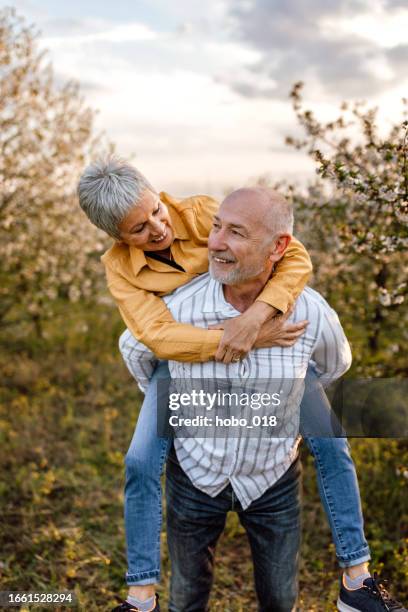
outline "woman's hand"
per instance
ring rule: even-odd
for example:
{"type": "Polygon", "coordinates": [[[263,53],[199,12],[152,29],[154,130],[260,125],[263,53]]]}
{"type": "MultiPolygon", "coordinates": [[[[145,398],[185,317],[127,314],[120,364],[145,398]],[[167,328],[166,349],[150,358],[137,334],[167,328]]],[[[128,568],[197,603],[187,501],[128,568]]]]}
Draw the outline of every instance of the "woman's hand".
{"type": "Polygon", "coordinates": [[[291,346],[297,342],[304,333],[309,322],[305,320],[295,323],[287,323],[286,321],[290,313],[289,312],[264,323],[258,335],[254,348],[266,348],[274,346],[287,347],[291,346]]]}
{"type": "Polygon", "coordinates": [[[215,325],[209,326],[209,329],[216,329],[225,330],[214,359],[225,364],[239,361],[245,357],[252,348],[262,348],[274,346],[291,347],[303,334],[309,321],[304,321],[294,324],[285,323],[292,311],[288,311],[285,315],[279,315],[271,318],[276,310],[265,304],[258,302],[255,305],[262,304],[262,306],[251,307],[243,314],[215,325]]]}
{"type": "Polygon", "coordinates": [[[224,331],[215,356],[215,360],[222,363],[227,364],[238,361],[244,357],[253,347],[260,331],[262,323],[249,317],[245,313],[236,317],[221,322],[217,325],[209,326],[209,329],[218,329],[224,331]]]}

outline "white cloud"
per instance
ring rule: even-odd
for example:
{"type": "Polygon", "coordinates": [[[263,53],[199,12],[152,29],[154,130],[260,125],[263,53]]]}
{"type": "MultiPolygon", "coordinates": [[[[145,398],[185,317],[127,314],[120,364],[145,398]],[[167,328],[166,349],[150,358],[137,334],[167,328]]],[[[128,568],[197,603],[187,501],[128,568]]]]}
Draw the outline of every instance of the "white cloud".
{"type": "Polygon", "coordinates": [[[398,9],[391,11],[380,5],[373,3],[369,12],[360,13],[353,16],[343,17],[326,17],[320,21],[321,31],[325,38],[340,39],[345,35],[349,34],[353,34],[373,43],[379,47],[384,49],[388,49],[407,42],[408,22],[408,9],[398,9]]]}
{"type": "Polygon", "coordinates": [[[182,0],[174,4],[164,0],[152,0],[148,7],[160,17],[156,25],[150,14],[150,22],[135,6],[133,18],[119,23],[112,20],[66,13],[63,19],[37,10],[38,24],[45,34],[41,41],[42,47],[48,47],[58,79],[79,79],[89,105],[100,110],[97,120],[97,129],[104,129],[122,155],[136,154],[136,162],[158,187],[180,194],[198,190],[220,194],[223,186],[233,187],[246,183],[248,179],[269,172],[277,180],[283,177],[302,180],[313,175],[313,165],[305,154],[283,148],[284,136],[288,133],[299,137],[299,129],[286,96],[294,80],[298,61],[306,60],[300,76],[306,80],[305,94],[318,117],[329,119],[338,116],[337,104],[345,93],[361,89],[364,98],[366,84],[380,79],[388,88],[377,87],[377,97],[369,96],[387,109],[396,108],[396,98],[405,87],[394,88],[396,65],[387,56],[388,39],[383,36],[379,45],[372,45],[381,21],[383,31],[392,26],[394,46],[401,41],[401,32],[390,16],[400,14],[400,22],[406,30],[405,12],[387,13],[387,22],[379,0],[373,6],[368,29],[364,26],[367,15],[338,16],[320,22],[312,16],[303,29],[300,18],[293,21],[289,6],[280,16],[271,11],[267,1],[209,0],[206,4],[182,0]],[[255,30],[252,38],[234,38],[230,10],[232,6],[251,7],[255,30]],[[315,33],[338,41],[328,52],[324,44],[321,49],[313,37],[315,33]],[[253,43],[259,40],[258,29],[265,24],[264,48],[253,43]],[[358,40],[353,54],[347,56],[347,41],[358,40]],[[330,78],[336,85],[328,96],[326,85],[330,78]],[[354,78],[353,89],[347,91],[347,77],[354,78]],[[280,60],[290,53],[282,69],[278,70],[280,60]],[[362,84],[357,68],[368,77],[362,84]],[[270,22],[275,28],[275,36],[271,35],[270,22]],[[269,92],[278,93],[272,100],[269,92]],[[341,86],[336,83],[340,72],[341,86]],[[321,62],[326,70],[318,70],[321,62]]]}
{"type": "Polygon", "coordinates": [[[87,34],[75,35],[65,35],[45,37],[42,42],[45,47],[54,48],[58,46],[74,45],[94,42],[98,41],[115,43],[119,43],[141,41],[151,41],[157,38],[159,35],[143,23],[134,22],[129,24],[124,24],[87,34]]]}

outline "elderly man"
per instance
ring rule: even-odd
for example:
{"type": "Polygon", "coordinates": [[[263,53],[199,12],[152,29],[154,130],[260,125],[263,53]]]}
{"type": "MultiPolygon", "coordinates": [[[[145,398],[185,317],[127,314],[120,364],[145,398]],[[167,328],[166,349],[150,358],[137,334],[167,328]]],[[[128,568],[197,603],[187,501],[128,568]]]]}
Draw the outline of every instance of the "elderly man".
{"type": "MultiPolygon", "coordinates": [[[[213,572],[214,549],[224,527],[227,511],[237,511],[249,538],[253,559],[256,590],[261,611],[290,612],[296,607],[299,538],[300,534],[298,438],[294,434],[284,437],[266,437],[260,427],[249,436],[243,428],[222,438],[213,433],[202,437],[176,437],[167,468],[167,505],[168,543],[172,567],[170,611],[207,610],[213,572]]],[[[289,203],[276,192],[259,188],[236,190],[224,200],[215,218],[208,244],[209,250],[210,272],[179,288],[164,299],[173,315],[178,321],[204,327],[215,325],[248,309],[263,289],[276,263],[282,256],[290,240],[294,217],[289,203]]],[[[261,348],[253,351],[240,362],[227,365],[211,361],[203,364],[169,361],[170,374],[176,381],[191,380],[223,381],[234,380],[238,385],[251,378],[252,385],[263,378],[262,391],[269,391],[271,396],[278,389],[287,388],[287,405],[301,402],[295,382],[305,377],[309,362],[313,360],[318,377],[327,384],[342,375],[352,363],[350,349],[336,314],[318,293],[306,287],[298,299],[291,317],[294,322],[308,318],[309,324],[303,337],[291,348],[261,348]]],[[[155,355],[125,332],[120,345],[129,369],[144,388],[157,364],[155,355]]],[[[218,407],[218,416],[223,415],[222,407],[218,407]]]]}

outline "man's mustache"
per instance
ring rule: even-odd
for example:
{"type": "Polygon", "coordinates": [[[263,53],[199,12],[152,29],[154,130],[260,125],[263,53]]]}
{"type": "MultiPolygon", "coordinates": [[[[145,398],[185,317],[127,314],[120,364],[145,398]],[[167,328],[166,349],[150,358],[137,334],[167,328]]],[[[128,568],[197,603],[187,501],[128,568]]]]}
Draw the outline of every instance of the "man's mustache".
{"type": "Polygon", "coordinates": [[[235,257],[230,253],[227,251],[209,251],[210,260],[212,260],[215,258],[222,259],[226,261],[231,263],[235,263],[236,261],[235,257]]]}

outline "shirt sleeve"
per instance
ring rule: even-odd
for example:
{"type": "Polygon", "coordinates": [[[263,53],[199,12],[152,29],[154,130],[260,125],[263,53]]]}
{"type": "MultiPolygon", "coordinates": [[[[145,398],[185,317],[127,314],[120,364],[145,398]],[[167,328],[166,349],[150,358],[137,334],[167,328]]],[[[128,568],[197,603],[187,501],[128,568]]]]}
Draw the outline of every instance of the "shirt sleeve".
{"type": "Polygon", "coordinates": [[[286,250],[284,255],[278,262],[273,274],[265,287],[256,300],[265,302],[284,313],[290,308],[303,290],[311,275],[312,269],[312,265],[310,257],[306,249],[302,243],[293,237],[286,250]]]}
{"type": "Polygon", "coordinates": [[[159,359],[186,362],[205,362],[214,358],[216,352],[223,333],[223,330],[209,330],[176,321],[162,299],[153,293],[138,288],[133,285],[117,272],[107,266],[106,270],[109,289],[118,306],[121,315],[128,328],[136,339],[147,347],[159,359]]]}
{"type": "Polygon", "coordinates": [[[322,316],[322,324],[320,334],[313,351],[311,357],[314,363],[316,371],[320,381],[324,387],[328,386],[335,380],[339,378],[350,368],[352,361],[351,349],[336,312],[332,309],[326,308],[322,316]]]}
{"type": "Polygon", "coordinates": [[[136,381],[141,391],[145,394],[151,378],[158,363],[156,356],[143,344],[137,341],[128,329],[121,335],[119,342],[119,346],[122,356],[129,371],[136,381]]]}

